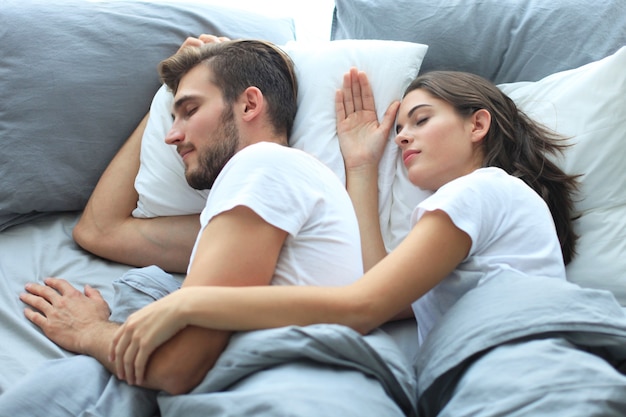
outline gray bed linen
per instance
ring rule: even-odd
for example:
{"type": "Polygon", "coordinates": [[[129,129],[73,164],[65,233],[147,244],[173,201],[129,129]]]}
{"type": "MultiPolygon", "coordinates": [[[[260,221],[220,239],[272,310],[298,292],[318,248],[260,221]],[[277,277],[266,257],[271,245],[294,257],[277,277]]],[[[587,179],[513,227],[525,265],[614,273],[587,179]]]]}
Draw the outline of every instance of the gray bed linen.
{"type": "Polygon", "coordinates": [[[539,1],[517,0],[336,0],[330,39],[381,39],[406,41],[427,44],[429,48],[420,69],[421,73],[436,70],[450,70],[465,71],[481,75],[497,84],[521,81],[536,81],[553,73],[578,67],[611,55],[626,43],[626,3],[622,0],[561,0],[539,1]]]}
{"type": "Polygon", "coordinates": [[[159,407],[163,416],[309,416],[313,417],[324,416],[416,416],[414,374],[395,344],[384,332],[378,330],[364,337],[347,327],[337,325],[321,324],[304,327],[288,327],[235,334],[226,350],[201,384],[188,395],[180,396],[158,395],[159,407]]]}
{"type": "Polygon", "coordinates": [[[72,239],[71,235],[73,227],[79,215],[78,211],[63,213],[48,214],[0,232],[0,396],[20,379],[47,360],[64,358],[73,355],[52,342],[34,325],[25,318],[23,311],[26,306],[19,299],[19,294],[24,292],[24,285],[29,282],[41,282],[44,277],[56,276],[68,279],[77,289],[81,289],[87,284],[99,290],[108,302],[113,301],[113,288],[111,283],[127,271],[129,266],[103,260],[80,249],[72,239]]]}
{"type": "MultiPolygon", "coordinates": [[[[71,355],[64,358],[42,362],[40,366],[20,379],[0,396],[0,416],[27,417],[105,417],[109,416],[124,417],[153,417],[157,410],[157,391],[131,386],[119,380],[94,358],[83,355],[71,355]]],[[[182,281],[181,277],[166,273],[156,266],[144,268],[132,268],[112,283],[114,290],[110,320],[116,322],[122,322],[133,312],[179,288],[182,281]]]]}
{"type": "MultiPolygon", "coordinates": [[[[365,337],[346,327],[333,325],[317,325],[306,327],[292,327],[235,334],[224,353],[202,383],[189,395],[173,396],[128,385],[114,377],[95,359],[80,355],[44,362],[0,395],[0,416],[31,417],[116,416],[149,417],[154,415],[158,404],[161,416],[193,416],[198,415],[245,416],[249,415],[280,416],[359,415],[416,416],[415,397],[416,378],[410,363],[389,334],[380,329],[365,337]]],[[[171,275],[154,266],[129,270],[113,283],[114,293],[111,298],[111,321],[122,321],[135,310],[179,288],[182,277],[171,275]]],[[[390,334],[398,334],[397,330],[390,328],[390,334]]],[[[28,324],[22,317],[21,324],[28,324]]]]}
{"type": "Polygon", "coordinates": [[[507,416],[530,415],[571,416],[626,416],[626,314],[609,291],[583,289],[574,284],[554,279],[526,277],[511,273],[493,279],[469,292],[447,314],[428,337],[420,350],[416,365],[418,376],[418,407],[421,416],[507,416]]]}
{"type": "Polygon", "coordinates": [[[46,213],[82,209],[106,166],[149,109],[152,98],[161,84],[157,70],[158,63],[175,52],[187,37],[206,33],[238,38],[260,38],[282,45],[296,38],[294,22],[290,17],[274,17],[228,6],[227,2],[162,1],[2,0],[0,4],[0,139],[0,231],[31,220],[42,212],[46,213]]]}
{"type": "MultiPolygon", "coordinates": [[[[160,393],[158,399],[161,416],[248,416],[253,415],[276,416],[307,416],[334,415],[347,417],[368,415],[393,416],[415,416],[415,375],[405,356],[394,341],[385,331],[377,330],[364,336],[344,326],[322,324],[303,327],[294,326],[234,334],[226,349],[202,383],[189,394],[176,396],[160,393]]],[[[111,321],[123,321],[130,314],[144,305],[177,289],[181,283],[180,279],[154,266],[131,270],[114,283],[115,293],[111,321]]],[[[124,399],[134,395],[140,403],[126,409],[147,409],[139,406],[151,393],[132,388],[130,395],[127,387],[119,387],[113,383],[124,399]]],[[[111,402],[98,399],[98,404],[111,402]]]]}

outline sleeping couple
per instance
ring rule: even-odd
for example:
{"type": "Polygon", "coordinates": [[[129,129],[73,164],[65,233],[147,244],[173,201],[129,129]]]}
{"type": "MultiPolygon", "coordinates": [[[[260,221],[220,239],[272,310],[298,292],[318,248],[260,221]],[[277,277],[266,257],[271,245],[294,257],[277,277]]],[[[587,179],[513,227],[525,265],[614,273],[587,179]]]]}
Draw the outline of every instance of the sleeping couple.
{"type": "MultiPolygon", "coordinates": [[[[83,248],[107,259],[138,266],[115,282],[116,297],[111,308],[95,288],[86,287],[82,293],[62,278],[48,278],[41,284],[29,284],[20,298],[26,304],[25,315],[58,345],[80,355],[48,363],[0,396],[0,415],[241,415],[281,415],[286,410],[301,415],[425,415],[537,415],[562,408],[564,415],[626,414],[626,315],[609,292],[581,289],[566,281],[565,266],[575,255],[576,239],[572,224],[577,181],[545,157],[564,149],[560,137],[530,120],[492,83],[468,73],[434,72],[421,75],[408,86],[401,101],[392,103],[379,121],[367,74],[351,67],[336,94],[337,131],[346,172],[345,186],[321,161],[287,145],[296,112],[297,83],[291,59],[277,46],[257,40],[234,40],[206,35],[187,39],[179,51],[159,65],[160,76],[174,95],[173,124],[164,141],[176,148],[185,165],[185,177],[191,187],[211,190],[202,214],[151,219],[132,218],[137,196],[132,184],[137,173],[144,120],[109,165],[95,189],[73,234],[83,248]],[[243,410],[238,392],[247,388],[228,358],[229,351],[264,332],[246,332],[260,329],[306,333],[311,356],[288,356],[290,361],[307,368],[308,383],[281,392],[281,385],[298,372],[280,373],[281,365],[263,381],[277,385],[273,401],[243,410]],[[411,184],[433,193],[416,207],[410,219],[412,229],[400,245],[388,254],[383,242],[378,211],[378,165],[392,128],[411,184]],[[415,369],[401,360],[395,362],[393,348],[376,329],[385,322],[412,317],[418,320],[415,369]],[[358,402],[336,396],[345,382],[364,384],[358,402]],[[338,363],[343,341],[348,340],[355,357],[338,363]],[[328,331],[341,334],[328,354],[328,331]],[[229,391],[234,396],[213,402],[217,391],[229,391]],[[321,356],[333,358],[322,366],[310,361],[321,356]],[[182,281],[164,271],[186,273],[182,281]],[[325,394],[336,398],[316,407],[325,394]],[[328,368],[315,379],[316,368],[328,368]]],[[[266,354],[278,354],[280,347],[268,345],[266,354]]]]}

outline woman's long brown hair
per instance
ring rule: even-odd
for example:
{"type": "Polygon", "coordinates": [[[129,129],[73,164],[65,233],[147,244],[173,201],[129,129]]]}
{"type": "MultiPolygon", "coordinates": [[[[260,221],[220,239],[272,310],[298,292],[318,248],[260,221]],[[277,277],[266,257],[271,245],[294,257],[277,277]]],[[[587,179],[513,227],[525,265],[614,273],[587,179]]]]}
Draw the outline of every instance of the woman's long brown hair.
{"type": "Polygon", "coordinates": [[[569,263],[575,254],[577,236],[573,230],[574,208],[574,196],[577,190],[577,175],[568,175],[546,156],[549,154],[554,155],[561,153],[567,145],[561,136],[534,121],[518,108],[512,100],[492,83],[481,77],[469,73],[449,71],[433,71],[419,76],[407,88],[405,95],[416,89],[420,89],[452,105],[462,117],[467,117],[480,109],[485,109],[490,112],[492,119],[489,131],[482,142],[485,157],[483,161],[483,167],[493,166],[501,168],[511,175],[521,179],[541,196],[547,204],[553,217],[565,264],[569,263]]]}

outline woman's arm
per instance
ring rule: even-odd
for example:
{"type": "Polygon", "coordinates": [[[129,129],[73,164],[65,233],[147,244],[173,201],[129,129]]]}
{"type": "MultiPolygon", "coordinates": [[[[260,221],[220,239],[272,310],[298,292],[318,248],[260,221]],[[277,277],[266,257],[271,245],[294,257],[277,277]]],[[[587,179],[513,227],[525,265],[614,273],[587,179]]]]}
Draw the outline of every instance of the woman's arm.
{"type": "Polygon", "coordinates": [[[379,164],[386,145],[390,130],[394,123],[399,103],[395,102],[390,105],[380,123],[378,121],[372,89],[365,73],[353,68],[344,76],[342,89],[337,91],[335,102],[337,123],[337,131],[346,173],[346,186],[354,206],[360,229],[364,270],[366,271],[387,255],[381,231],[378,208],[378,176],[379,164]]]}
{"type": "Polygon", "coordinates": [[[445,278],[468,254],[471,244],[470,237],[455,226],[449,217],[442,211],[427,212],[400,245],[392,252],[372,268],[357,282],[345,287],[277,286],[237,288],[219,287],[203,287],[183,288],[149,305],[130,316],[117,332],[111,345],[111,357],[120,362],[127,351],[133,352],[135,373],[142,374],[144,366],[154,349],[187,326],[237,331],[279,327],[289,325],[306,325],[318,323],[334,323],[348,326],[364,334],[395,316],[445,278]]]}

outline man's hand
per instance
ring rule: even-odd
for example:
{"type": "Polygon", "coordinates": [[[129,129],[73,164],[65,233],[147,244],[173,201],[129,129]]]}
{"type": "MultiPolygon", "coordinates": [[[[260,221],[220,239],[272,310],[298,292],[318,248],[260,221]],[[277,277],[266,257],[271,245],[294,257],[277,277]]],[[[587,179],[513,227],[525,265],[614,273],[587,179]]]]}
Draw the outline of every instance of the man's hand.
{"type": "Polygon", "coordinates": [[[46,336],[63,348],[81,354],[86,353],[86,343],[101,326],[109,324],[108,320],[110,313],[109,307],[99,291],[89,286],[85,286],[84,293],[77,290],[66,280],[55,278],[45,278],[44,285],[36,284],[27,284],[25,288],[27,292],[20,295],[20,299],[34,309],[27,308],[24,313],[29,320],[42,329],[46,336]]]}

